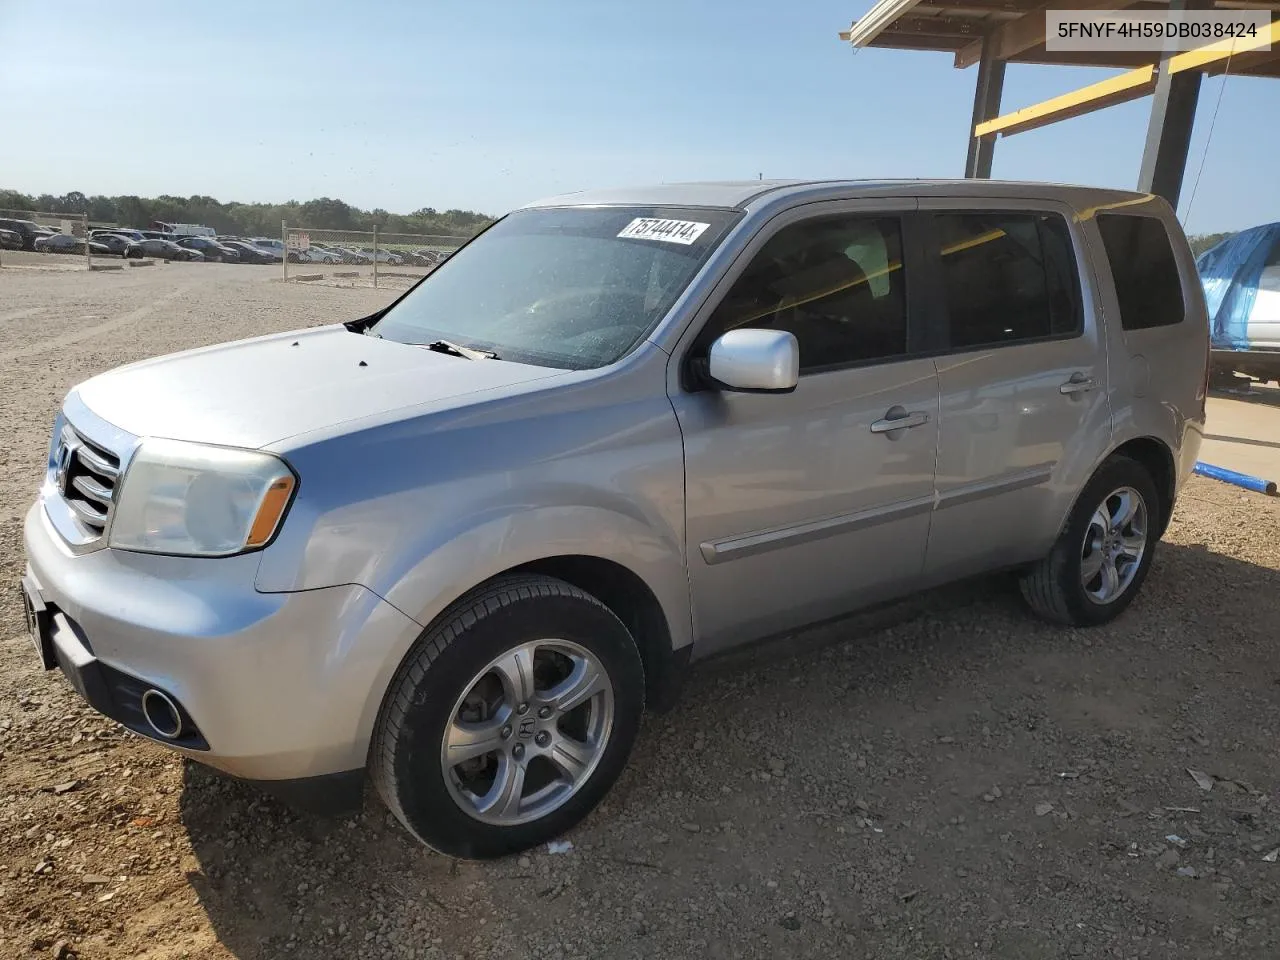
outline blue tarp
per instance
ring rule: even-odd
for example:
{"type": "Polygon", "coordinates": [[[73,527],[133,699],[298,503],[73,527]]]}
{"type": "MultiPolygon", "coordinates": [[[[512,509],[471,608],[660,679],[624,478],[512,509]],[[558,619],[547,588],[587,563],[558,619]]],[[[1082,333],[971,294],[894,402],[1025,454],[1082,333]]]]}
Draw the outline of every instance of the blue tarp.
{"type": "Polygon", "coordinates": [[[1244,230],[1222,241],[1200,255],[1196,262],[1204,292],[1210,323],[1212,345],[1216,349],[1249,350],[1248,323],[1253,310],[1262,273],[1269,254],[1280,238],[1280,223],[1273,223],[1244,230]]]}

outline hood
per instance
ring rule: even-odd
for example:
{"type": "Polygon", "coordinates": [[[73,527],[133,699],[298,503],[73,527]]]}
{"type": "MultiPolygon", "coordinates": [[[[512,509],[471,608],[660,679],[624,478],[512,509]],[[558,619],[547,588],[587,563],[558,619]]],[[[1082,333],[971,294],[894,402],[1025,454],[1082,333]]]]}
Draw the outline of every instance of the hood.
{"type": "Polygon", "coordinates": [[[341,326],[329,326],[207,347],[128,365],[90,379],[75,388],[80,400],[97,416],[132,434],[256,448],[299,434],[416,405],[455,399],[566,373],[558,369],[493,360],[469,360],[391,341],[352,333],[341,326]]]}

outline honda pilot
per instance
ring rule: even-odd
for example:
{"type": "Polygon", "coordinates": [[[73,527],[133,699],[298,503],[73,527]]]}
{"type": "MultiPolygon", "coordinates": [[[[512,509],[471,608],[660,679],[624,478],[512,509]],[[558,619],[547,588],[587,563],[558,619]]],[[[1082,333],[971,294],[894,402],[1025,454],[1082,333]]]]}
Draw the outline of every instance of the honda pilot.
{"type": "Polygon", "coordinates": [[[1169,205],[1157,197],[1102,189],[976,181],[707,183],[579,193],[535,203],[500,218],[387,308],[361,319],[153,358],[98,375],[71,390],[54,424],[43,486],[25,521],[24,597],[36,655],[104,715],[190,758],[314,804],[358,804],[367,777],[411,835],[447,854],[483,859],[532,846],[570,829],[600,801],[628,761],[644,709],[669,706],[692,661],[865,607],[989,571],[1015,571],[1030,612],[1057,623],[1086,628],[1115,619],[1136,599],[1202,439],[1209,351],[1205,308],[1191,253],[1169,205]]]}

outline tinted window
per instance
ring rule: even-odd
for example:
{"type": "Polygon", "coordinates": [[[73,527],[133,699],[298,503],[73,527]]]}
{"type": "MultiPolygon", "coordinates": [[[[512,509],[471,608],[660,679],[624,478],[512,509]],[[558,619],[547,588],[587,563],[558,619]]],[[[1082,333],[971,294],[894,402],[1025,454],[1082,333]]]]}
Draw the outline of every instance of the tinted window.
{"type": "Polygon", "coordinates": [[[745,327],[787,330],[799,341],[801,371],[899,356],[907,353],[907,321],[900,220],[896,218],[838,217],[808,221],[785,227],[767,241],[718,307],[702,337],[703,346],[728,330],[745,327]]]}
{"type": "Polygon", "coordinates": [[[1169,236],[1163,222],[1153,217],[1099,213],[1097,220],[1114,281],[1122,327],[1129,330],[1176,324],[1182,321],[1185,315],[1180,279],[1169,236]]]}
{"type": "Polygon", "coordinates": [[[960,213],[934,215],[952,349],[959,350],[1075,335],[1081,331],[1080,295],[1072,243],[1065,221],[1059,215],[1009,213],[960,213]]]}

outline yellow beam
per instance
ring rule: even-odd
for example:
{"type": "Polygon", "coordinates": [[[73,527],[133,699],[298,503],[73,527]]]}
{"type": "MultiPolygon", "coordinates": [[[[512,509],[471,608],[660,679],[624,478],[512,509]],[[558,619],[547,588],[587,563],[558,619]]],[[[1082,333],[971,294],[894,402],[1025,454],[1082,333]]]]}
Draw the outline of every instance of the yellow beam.
{"type": "Polygon", "coordinates": [[[1048,100],[977,124],[972,132],[976,138],[994,133],[1008,136],[1093,111],[1103,107],[1137,98],[1153,91],[1155,84],[1155,67],[1148,65],[1048,100]]]}
{"type": "Polygon", "coordinates": [[[1257,36],[1221,40],[1196,49],[1174,55],[1170,60],[1170,72],[1177,73],[1192,70],[1202,70],[1245,53],[1271,48],[1272,53],[1280,56],[1280,50],[1275,49],[1280,43],[1280,20],[1271,22],[1266,29],[1258,31],[1257,36]]]}
{"type": "MultiPolygon", "coordinates": [[[[973,135],[978,137],[994,134],[1009,136],[1145,96],[1154,90],[1157,66],[1153,64],[1134,69],[1103,81],[975,125],[973,135]]],[[[1173,74],[1193,70],[1212,72],[1233,57],[1265,50],[1270,46],[1272,55],[1280,56],[1280,21],[1274,21],[1254,37],[1227,39],[1170,57],[1169,68],[1173,74]]]]}

